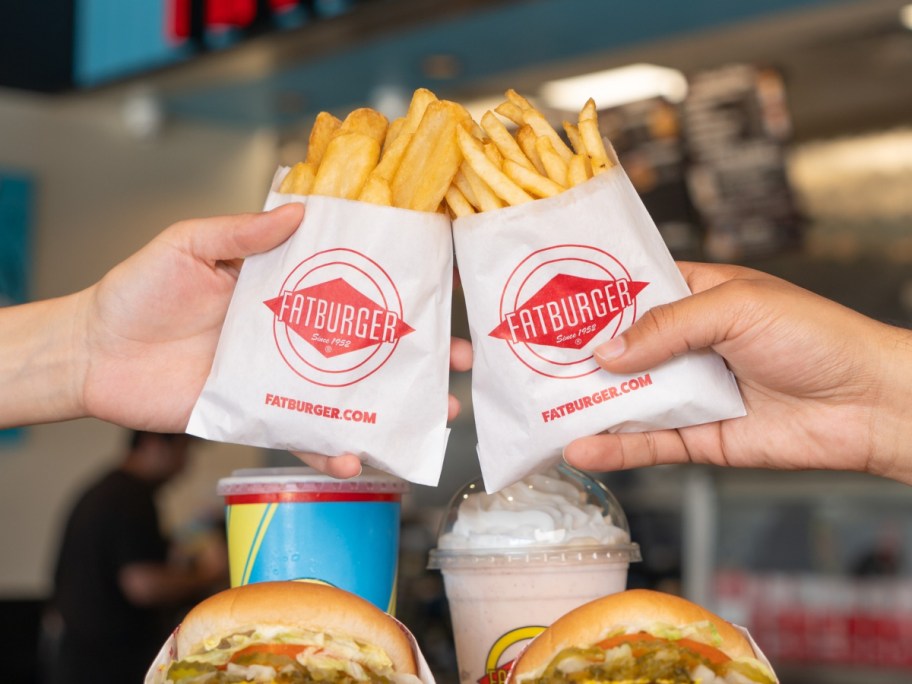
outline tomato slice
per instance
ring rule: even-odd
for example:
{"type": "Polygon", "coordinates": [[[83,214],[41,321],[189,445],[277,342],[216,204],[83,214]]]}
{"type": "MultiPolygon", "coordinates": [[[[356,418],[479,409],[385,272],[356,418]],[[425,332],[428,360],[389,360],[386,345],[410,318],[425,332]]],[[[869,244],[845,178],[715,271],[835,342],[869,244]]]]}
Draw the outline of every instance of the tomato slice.
{"type": "Polygon", "coordinates": [[[660,638],[644,632],[622,635],[609,638],[599,643],[598,647],[607,650],[625,643],[629,643],[635,656],[640,655],[643,649],[638,653],[637,644],[645,644],[663,641],[689,651],[703,658],[714,665],[721,665],[731,660],[728,656],[718,649],[712,646],[686,638],[671,640],[660,638]]]}
{"type": "Polygon", "coordinates": [[[259,653],[286,656],[293,659],[301,652],[305,650],[307,646],[299,644],[269,643],[258,643],[246,647],[237,652],[232,656],[231,660],[234,661],[241,656],[259,653]]]}

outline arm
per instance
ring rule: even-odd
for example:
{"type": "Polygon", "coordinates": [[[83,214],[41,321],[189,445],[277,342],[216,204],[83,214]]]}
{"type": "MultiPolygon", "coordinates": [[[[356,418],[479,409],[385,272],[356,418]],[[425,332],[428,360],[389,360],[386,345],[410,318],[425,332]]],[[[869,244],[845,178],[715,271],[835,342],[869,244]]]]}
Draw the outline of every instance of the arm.
{"type": "Polygon", "coordinates": [[[276,246],[289,237],[303,218],[301,204],[289,204],[267,213],[204,219],[176,223],[85,291],[64,297],[0,310],[0,427],[92,416],[132,428],[172,432],[184,431],[192,408],[208,374],[221,326],[237,277],[240,259],[276,246]]]}
{"type": "Polygon", "coordinates": [[[81,293],[65,297],[13,307],[0,308],[0,388],[0,428],[74,418],[83,415],[77,369],[80,363],[78,321],[78,313],[84,295],[81,293]]]}
{"type": "Polygon", "coordinates": [[[151,607],[173,605],[183,602],[196,600],[203,595],[227,586],[220,575],[198,570],[187,570],[160,563],[132,563],[119,570],[118,583],[123,594],[131,604],[142,607],[151,607]]]}
{"type": "Polygon", "coordinates": [[[650,311],[625,333],[596,350],[596,358],[605,369],[618,374],[643,371],[683,352],[710,347],[723,356],[737,378],[747,409],[746,417],[685,428],[633,434],[599,435],[576,440],[564,449],[568,463],[593,470],[614,470],[661,463],[697,462],[736,466],[793,469],[821,468],[866,471],[912,484],[912,454],[907,446],[912,438],[912,332],[885,325],[772,276],[740,267],[681,263],[680,268],[695,295],[650,311]]]}
{"type": "MultiPolygon", "coordinates": [[[[242,259],[278,246],[292,234],[303,218],[303,205],[289,203],[270,212],[184,221],[173,225],[90,288],[69,296],[0,310],[0,428],[91,416],[127,427],[162,432],[184,432],[193,406],[207,378],[242,259]]],[[[335,477],[350,477],[360,472],[361,464],[355,455],[326,456],[298,453],[300,459],[335,477]]],[[[454,370],[466,370],[471,364],[471,346],[466,340],[452,340],[451,361],[454,370]]],[[[458,402],[450,396],[450,419],[459,411],[458,402]]]]}

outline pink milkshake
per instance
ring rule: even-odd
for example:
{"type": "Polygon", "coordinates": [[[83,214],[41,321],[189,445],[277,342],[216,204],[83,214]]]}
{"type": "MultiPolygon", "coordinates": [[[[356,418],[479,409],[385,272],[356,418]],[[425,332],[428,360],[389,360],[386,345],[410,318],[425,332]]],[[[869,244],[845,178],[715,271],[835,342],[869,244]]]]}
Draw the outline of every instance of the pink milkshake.
{"type": "Polygon", "coordinates": [[[453,625],[460,684],[503,684],[513,661],[525,644],[561,615],[593,599],[625,589],[629,562],[641,560],[638,545],[631,542],[626,518],[615,497],[600,483],[574,469],[562,465],[543,474],[534,474],[496,493],[486,494],[481,480],[469,484],[454,496],[438,537],[438,547],[431,551],[429,567],[442,570],[453,625]]]}

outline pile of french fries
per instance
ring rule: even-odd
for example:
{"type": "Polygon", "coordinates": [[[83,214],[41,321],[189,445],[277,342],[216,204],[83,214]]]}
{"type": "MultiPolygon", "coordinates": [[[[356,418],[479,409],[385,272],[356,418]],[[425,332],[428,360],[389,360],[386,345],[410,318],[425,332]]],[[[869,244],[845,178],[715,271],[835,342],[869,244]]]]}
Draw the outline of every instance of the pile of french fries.
{"type": "Polygon", "coordinates": [[[454,218],[553,196],[609,169],[613,165],[600,134],[595,104],[591,98],[580,111],[577,123],[562,123],[569,145],[529,101],[511,89],[505,92],[506,100],[475,123],[465,108],[454,102],[439,99],[428,89],[415,90],[406,115],[389,123],[383,115],[369,108],[356,109],[343,120],[323,111],[316,117],[310,136],[305,160],[292,166],[278,191],[302,195],[324,195],[419,211],[447,212],[454,218]]]}

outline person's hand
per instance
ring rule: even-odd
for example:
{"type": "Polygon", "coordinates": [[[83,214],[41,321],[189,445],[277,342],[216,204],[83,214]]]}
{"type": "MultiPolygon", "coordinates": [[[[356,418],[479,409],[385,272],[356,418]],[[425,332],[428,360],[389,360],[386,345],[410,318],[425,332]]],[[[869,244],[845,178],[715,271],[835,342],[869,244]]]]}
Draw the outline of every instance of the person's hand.
{"type": "Polygon", "coordinates": [[[182,432],[209,373],[221,329],[243,258],[278,246],[292,234],[303,218],[303,204],[284,205],[270,212],[183,221],[168,228],[146,246],[113,269],[95,285],[79,294],[81,315],[75,323],[82,332],[81,363],[76,385],[80,389],[84,415],[89,415],[127,427],[160,432],[182,432]]]}
{"type": "Polygon", "coordinates": [[[736,466],[790,469],[837,469],[867,471],[912,483],[912,466],[908,465],[909,412],[912,407],[912,333],[887,326],[784,281],[750,269],[729,266],[680,263],[680,268],[695,295],[651,310],[621,336],[596,349],[596,359],[605,370],[621,374],[641,372],[688,351],[710,347],[723,356],[737,378],[747,410],[745,417],[679,429],[625,434],[604,434],[578,439],[566,446],[563,457],[572,465],[589,470],[617,470],[656,464],[691,462],[736,466]]]}
{"type": "MultiPolygon", "coordinates": [[[[328,456],[310,453],[292,452],[299,458],[308,465],[334,477],[341,478],[348,478],[356,476],[361,472],[362,466],[359,458],[352,454],[345,454],[337,456],[328,456]]],[[[470,370],[472,363],[472,350],[471,343],[467,340],[455,337],[451,339],[450,354],[450,366],[452,370],[461,372],[470,370]]],[[[449,394],[448,420],[453,420],[458,414],[460,410],[460,405],[457,398],[449,394]]]]}

